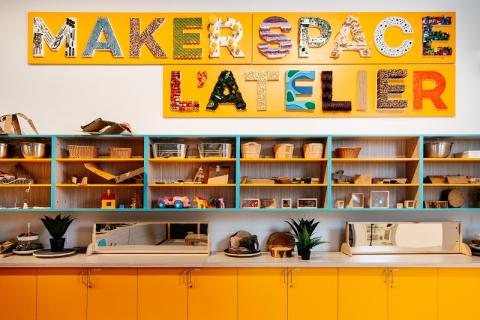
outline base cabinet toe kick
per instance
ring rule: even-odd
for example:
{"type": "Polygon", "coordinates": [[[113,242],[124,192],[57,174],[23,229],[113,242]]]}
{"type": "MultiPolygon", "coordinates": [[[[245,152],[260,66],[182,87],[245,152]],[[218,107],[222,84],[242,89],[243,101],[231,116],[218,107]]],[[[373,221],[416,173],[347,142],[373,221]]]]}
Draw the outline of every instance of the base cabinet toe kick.
{"type": "Polygon", "coordinates": [[[262,320],[266,319],[279,320],[315,319],[330,320],[404,320],[443,320],[474,319],[479,316],[475,308],[465,308],[464,302],[476,294],[480,285],[480,268],[319,268],[285,267],[273,268],[260,267],[256,268],[0,268],[0,290],[3,294],[0,319],[31,320],[98,320],[102,319],[131,320],[152,320],[157,319],[182,320],[262,320]]]}

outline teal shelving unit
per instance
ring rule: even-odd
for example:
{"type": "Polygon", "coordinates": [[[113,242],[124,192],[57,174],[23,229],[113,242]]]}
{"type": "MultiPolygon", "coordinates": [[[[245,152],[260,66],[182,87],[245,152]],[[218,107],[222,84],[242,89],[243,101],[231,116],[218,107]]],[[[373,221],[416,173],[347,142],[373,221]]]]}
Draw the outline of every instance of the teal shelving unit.
{"type": "MultiPolygon", "coordinates": [[[[174,212],[179,214],[191,212],[232,212],[274,214],[278,212],[396,212],[414,213],[419,212],[475,212],[480,210],[472,196],[474,192],[480,192],[480,185],[454,186],[464,191],[467,199],[465,207],[436,209],[424,208],[424,201],[434,200],[442,189],[449,189],[446,185],[429,185],[424,182],[424,177],[435,173],[464,174],[480,177],[480,159],[458,160],[452,158],[442,161],[433,161],[424,157],[423,146],[425,141],[435,139],[451,140],[455,142],[453,153],[471,149],[480,150],[480,135],[364,135],[360,136],[346,135],[176,135],[109,135],[101,136],[79,135],[0,135],[0,141],[14,145],[20,141],[46,141],[51,145],[49,156],[50,162],[46,161],[37,167],[43,172],[48,169],[50,180],[43,189],[45,200],[50,205],[40,209],[24,209],[0,208],[0,212],[123,212],[127,213],[144,212],[174,212]],[[81,207],[68,205],[69,190],[78,188],[65,186],[66,182],[65,172],[71,167],[78,171],[83,161],[71,162],[65,159],[64,146],[70,142],[87,145],[93,141],[103,148],[110,146],[113,140],[118,146],[133,145],[140,159],[136,161],[118,161],[120,168],[133,168],[143,165],[145,169],[143,184],[121,188],[129,191],[140,190],[143,208],[102,209],[91,206],[81,207]],[[151,161],[151,144],[156,141],[190,141],[194,143],[229,139],[235,147],[232,153],[232,159],[226,163],[234,169],[229,173],[235,177],[228,185],[213,187],[203,185],[175,187],[168,185],[164,187],[155,185],[152,180],[156,173],[164,164],[160,161],[151,161]],[[249,140],[256,141],[284,142],[295,141],[299,146],[305,141],[321,141],[325,144],[324,159],[317,161],[259,161],[258,167],[253,161],[241,161],[241,144],[249,140]],[[281,187],[276,185],[259,187],[242,185],[242,175],[256,170],[261,173],[263,168],[267,168],[273,162],[277,171],[282,167],[297,166],[297,172],[308,165],[312,168],[318,165],[318,172],[323,174],[324,181],[319,185],[281,187]],[[334,208],[335,200],[343,195],[349,188],[365,190],[409,190],[399,192],[399,198],[414,194],[418,204],[416,208],[397,209],[392,207],[386,208],[334,208]],[[225,191],[231,198],[227,209],[164,209],[154,208],[153,201],[162,191],[161,187],[171,190],[188,190],[191,194],[202,191],[206,194],[225,191]],[[345,187],[335,185],[330,177],[333,170],[342,166],[355,170],[356,166],[362,170],[370,169],[377,176],[382,173],[380,166],[387,174],[392,167],[402,173],[412,171],[415,178],[409,185],[392,187],[380,186],[363,186],[349,185],[345,187]],[[258,198],[267,197],[277,192],[292,193],[296,198],[304,194],[315,194],[321,200],[318,208],[309,208],[241,209],[241,199],[246,195],[250,196],[257,192],[258,198]],[[344,162],[334,159],[335,147],[354,142],[365,147],[358,160],[344,162]],[[399,149],[411,148],[411,141],[416,141],[414,153],[404,158],[395,160],[392,155],[399,149]],[[387,155],[382,162],[382,152],[387,155]]],[[[222,161],[194,160],[188,159],[177,164],[168,163],[172,167],[180,168],[187,163],[189,169],[201,163],[222,163],[222,161]]],[[[15,192],[13,187],[0,186],[0,199],[11,196],[15,192]]],[[[85,162],[98,162],[111,168],[116,164],[108,164],[109,159],[85,159],[85,162]]],[[[0,159],[0,170],[4,169],[16,161],[11,159],[0,159]]],[[[98,190],[98,194],[107,188],[103,183],[101,187],[92,186],[92,190],[98,190]]],[[[18,163],[27,162],[19,157],[18,163]]]]}

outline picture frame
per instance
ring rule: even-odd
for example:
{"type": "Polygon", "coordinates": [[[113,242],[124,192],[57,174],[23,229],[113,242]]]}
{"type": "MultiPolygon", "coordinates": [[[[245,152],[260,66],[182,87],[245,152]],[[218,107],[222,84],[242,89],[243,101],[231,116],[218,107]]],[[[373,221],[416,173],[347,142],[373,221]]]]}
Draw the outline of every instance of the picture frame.
{"type": "Polygon", "coordinates": [[[349,208],[364,208],[365,206],[365,198],[364,193],[352,193],[348,195],[347,206],[349,208]]]}
{"type": "Polygon", "coordinates": [[[404,203],[400,202],[399,201],[396,205],[396,208],[399,209],[403,209],[404,207],[404,203]]]}
{"type": "Polygon", "coordinates": [[[318,199],[316,198],[301,198],[297,199],[297,208],[318,208],[318,199]]]}
{"type": "Polygon", "coordinates": [[[244,198],[246,199],[241,199],[241,202],[240,207],[243,209],[256,209],[260,208],[260,199],[258,198],[244,198]]]}
{"type": "Polygon", "coordinates": [[[282,198],[281,201],[281,208],[292,208],[292,199],[290,198],[282,198]]]}
{"type": "Polygon", "coordinates": [[[345,201],[343,200],[336,200],[335,203],[335,208],[345,208],[345,201]]]}
{"type": "Polygon", "coordinates": [[[370,208],[389,208],[390,202],[389,204],[390,198],[390,191],[371,191],[370,194],[370,202],[369,204],[370,208]]]}
{"type": "Polygon", "coordinates": [[[406,208],[416,208],[416,200],[405,200],[403,205],[405,209],[406,208]]]}
{"type": "Polygon", "coordinates": [[[276,208],[276,203],[275,199],[260,199],[260,208],[267,209],[272,209],[276,208]]]}

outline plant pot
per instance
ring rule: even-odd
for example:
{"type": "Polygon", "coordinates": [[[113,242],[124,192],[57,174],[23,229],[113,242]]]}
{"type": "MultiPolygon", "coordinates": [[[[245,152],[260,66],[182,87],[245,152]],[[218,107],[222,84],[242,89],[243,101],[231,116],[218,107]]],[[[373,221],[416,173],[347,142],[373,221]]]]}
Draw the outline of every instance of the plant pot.
{"type": "MultiPolygon", "coordinates": [[[[310,260],[311,250],[306,249],[302,249],[301,254],[301,259],[304,260],[310,260]]],[[[299,253],[300,255],[300,250],[299,253]]]]}
{"type": "Polygon", "coordinates": [[[65,238],[50,238],[51,252],[64,252],[65,238]]]}

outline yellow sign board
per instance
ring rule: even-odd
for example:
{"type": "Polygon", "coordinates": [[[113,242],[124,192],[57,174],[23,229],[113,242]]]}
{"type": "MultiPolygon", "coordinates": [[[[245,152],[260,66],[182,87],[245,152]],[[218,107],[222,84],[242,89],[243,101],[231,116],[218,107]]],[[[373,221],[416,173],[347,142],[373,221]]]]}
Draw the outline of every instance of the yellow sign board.
{"type": "Polygon", "coordinates": [[[371,64],[455,63],[455,35],[456,15],[450,12],[364,13],[150,13],[30,12],[28,18],[28,60],[30,64],[245,64],[371,64]]]}
{"type": "Polygon", "coordinates": [[[165,66],[163,84],[165,117],[187,117],[192,118],[213,117],[217,118],[224,117],[234,118],[241,117],[410,117],[433,116],[455,116],[455,72],[454,65],[446,64],[417,64],[413,65],[351,65],[347,66],[333,65],[324,66],[312,65],[271,65],[165,66]],[[206,80],[201,84],[199,74],[206,75],[206,80]]]}

